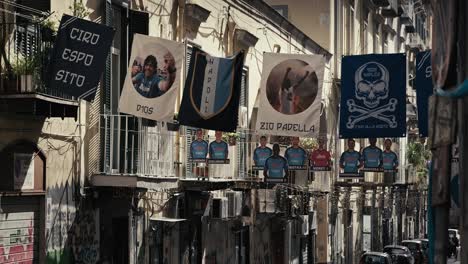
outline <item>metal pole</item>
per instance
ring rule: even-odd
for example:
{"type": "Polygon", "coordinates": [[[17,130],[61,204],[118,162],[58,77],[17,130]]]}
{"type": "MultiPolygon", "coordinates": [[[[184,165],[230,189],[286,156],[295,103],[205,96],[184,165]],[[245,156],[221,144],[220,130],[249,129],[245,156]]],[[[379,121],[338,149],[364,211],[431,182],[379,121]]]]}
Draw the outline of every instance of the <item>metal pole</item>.
{"type": "MultiPolygon", "coordinates": [[[[466,123],[468,119],[468,110],[466,106],[468,103],[468,97],[466,96],[458,100],[458,106],[459,148],[459,155],[460,159],[459,166],[460,183],[459,187],[460,191],[460,223],[459,232],[461,237],[460,246],[461,244],[460,263],[468,263],[468,201],[466,200],[468,197],[468,165],[465,161],[468,154],[468,127],[466,123]]],[[[468,48],[466,44],[468,43],[468,35],[466,32],[466,25],[468,25],[468,18],[466,15],[468,11],[468,6],[465,1],[459,1],[459,24],[459,34],[458,43],[459,47],[458,65],[459,69],[458,74],[458,83],[462,82],[468,75],[468,67],[465,66],[468,58],[468,48]]]]}
{"type": "Polygon", "coordinates": [[[435,156],[434,160],[435,164],[434,169],[434,179],[433,184],[440,185],[435,187],[433,196],[434,198],[438,196],[438,201],[444,201],[433,205],[435,232],[435,241],[434,250],[435,254],[434,259],[434,263],[441,264],[447,263],[448,248],[447,244],[448,240],[449,214],[450,200],[443,197],[448,191],[442,189],[448,189],[448,184],[450,172],[448,164],[450,160],[449,157],[449,149],[451,152],[451,146],[445,146],[438,148],[435,152],[435,156]]]}

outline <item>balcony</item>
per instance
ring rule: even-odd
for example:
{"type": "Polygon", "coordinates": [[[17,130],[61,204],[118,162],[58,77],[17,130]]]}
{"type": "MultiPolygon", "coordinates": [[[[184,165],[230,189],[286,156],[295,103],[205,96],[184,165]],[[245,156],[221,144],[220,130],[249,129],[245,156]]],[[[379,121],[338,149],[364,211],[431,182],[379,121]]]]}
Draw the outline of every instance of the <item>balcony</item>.
{"type": "MultiPolygon", "coordinates": [[[[195,190],[206,190],[221,189],[235,186],[239,188],[251,188],[253,183],[264,185],[262,172],[252,171],[253,163],[252,156],[257,143],[250,140],[247,132],[240,131],[230,137],[226,135],[224,140],[229,143],[229,164],[211,164],[192,162],[189,158],[190,143],[194,140],[195,129],[182,127],[177,131],[169,131],[163,124],[149,125],[142,120],[132,116],[115,114],[103,114],[100,119],[101,149],[101,170],[92,177],[92,184],[96,186],[137,187],[145,188],[159,185],[163,182],[175,187],[179,181],[183,188],[195,190]]],[[[327,177],[317,177],[316,187],[322,184],[329,184],[327,177]]],[[[210,142],[214,140],[213,136],[205,135],[204,139],[210,142]]],[[[308,184],[306,178],[305,181],[295,183],[303,186],[308,184]]]]}
{"type": "Polygon", "coordinates": [[[185,129],[181,131],[170,131],[161,124],[151,124],[131,116],[106,114],[101,116],[100,127],[101,135],[104,141],[101,158],[102,163],[101,170],[98,175],[106,177],[110,176],[122,178],[129,184],[129,180],[138,187],[139,182],[146,181],[158,182],[163,181],[177,181],[178,179],[193,180],[204,178],[213,181],[224,182],[233,181],[245,178],[246,170],[237,169],[242,158],[239,153],[240,149],[247,150],[247,143],[236,142],[235,146],[229,146],[230,164],[221,164],[200,166],[196,163],[189,161],[187,152],[195,130],[185,129]]]}
{"type": "Polygon", "coordinates": [[[0,112],[14,112],[20,114],[30,114],[51,117],[77,117],[78,102],[71,97],[58,90],[53,90],[47,87],[47,69],[50,61],[50,56],[55,38],[53,30],[44,26],[39,23],[0,23],[0,30],[0,100],[3,102],[0,105],[0,112]]]}

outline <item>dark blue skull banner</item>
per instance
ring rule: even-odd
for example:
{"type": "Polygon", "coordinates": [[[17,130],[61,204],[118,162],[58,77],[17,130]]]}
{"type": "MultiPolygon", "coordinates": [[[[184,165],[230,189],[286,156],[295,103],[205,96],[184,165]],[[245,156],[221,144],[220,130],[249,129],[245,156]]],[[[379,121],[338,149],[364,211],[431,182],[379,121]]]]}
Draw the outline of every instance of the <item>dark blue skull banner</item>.
{"type": "Polygon", "coordinates": [[[405,54],[368,54],[370,55],[347,56],[343,57],[342,64],[342,79],[341,94],[340,117],[340,138],[396,137],[406,137],[406,58],[405,54]]]}

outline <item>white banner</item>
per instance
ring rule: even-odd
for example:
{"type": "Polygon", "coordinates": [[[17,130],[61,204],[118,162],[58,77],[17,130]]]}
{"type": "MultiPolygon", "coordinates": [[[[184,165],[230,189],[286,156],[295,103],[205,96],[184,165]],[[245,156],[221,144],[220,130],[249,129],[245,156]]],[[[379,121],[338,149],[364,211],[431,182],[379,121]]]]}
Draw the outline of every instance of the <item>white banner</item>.
{"type": "Polygon", "coordinates": [[[259,96],[260,100],[256,125],[256,132],[260,134],[266,134],[288,136],[311,137],[318,136],[320,120],[321,99],[325,62],[323,56],[319,55],[300,55],[269,53],[265,53],[264,56],[262,78],[259,96]]]}
{"type": "Polygon", "coordinates": [[[184,51],[184,45],[181,43],[154,37],[139,34],[135,34],[133,42],[131,56],[127,73],[119,103],[119,111],[148,119],[163,121],[172,121],[174,114],[176,97],[178,96],[180,83],[180,75],[182,68],[182,62],[184,51]]]}

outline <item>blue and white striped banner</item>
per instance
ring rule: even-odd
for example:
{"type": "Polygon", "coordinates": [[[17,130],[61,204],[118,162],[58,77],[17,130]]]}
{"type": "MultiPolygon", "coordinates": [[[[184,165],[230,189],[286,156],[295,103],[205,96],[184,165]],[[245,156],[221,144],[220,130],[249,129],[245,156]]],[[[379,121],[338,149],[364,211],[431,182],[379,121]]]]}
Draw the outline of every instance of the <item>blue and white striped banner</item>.
{"type": "Polygon", "coordinates": [[[182,102],[179,115],[179,122],[184,125],[215,130],[228,131],[233,131],[237,128],[240,91],[243,62],[243,53],[240,53],[230,58],[224,58],[214,57],[197,48],[193,48],[192,55],[182,102]]]}

